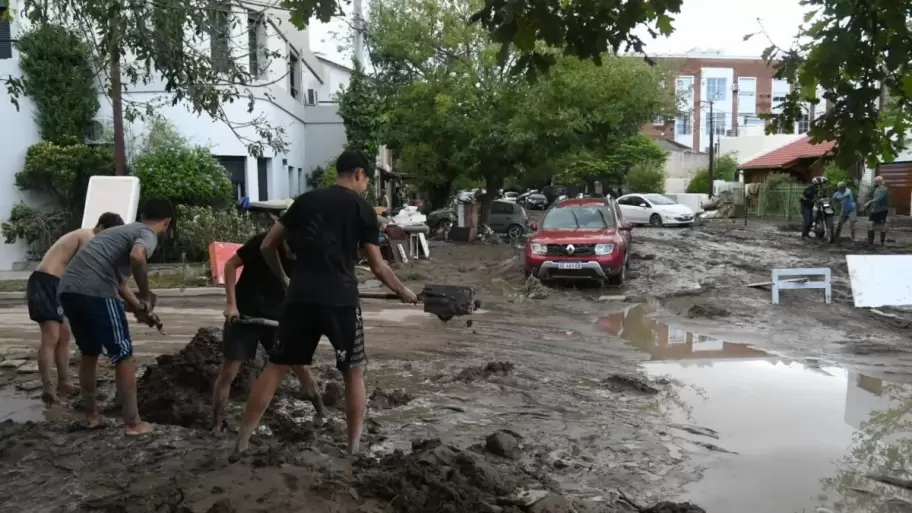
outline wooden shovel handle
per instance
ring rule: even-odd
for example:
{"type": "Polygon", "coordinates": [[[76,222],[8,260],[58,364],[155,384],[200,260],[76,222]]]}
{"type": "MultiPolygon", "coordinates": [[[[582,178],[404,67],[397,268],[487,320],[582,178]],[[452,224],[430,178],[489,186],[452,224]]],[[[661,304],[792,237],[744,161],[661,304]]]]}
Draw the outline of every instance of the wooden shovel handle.
{"type": "Polygon", "coordinates": [[[359,291],[359,297],[365,299],[374,299],[391,300],[395,300],[399,298],[398,294],[391,292],[369,291],[359,291]]]}

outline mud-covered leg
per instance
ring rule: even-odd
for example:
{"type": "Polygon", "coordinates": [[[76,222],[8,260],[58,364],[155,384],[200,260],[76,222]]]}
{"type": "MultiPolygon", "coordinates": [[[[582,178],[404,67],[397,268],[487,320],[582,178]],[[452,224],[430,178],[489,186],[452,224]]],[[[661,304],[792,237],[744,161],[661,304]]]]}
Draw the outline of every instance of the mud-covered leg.
{"type": "Polygon", "coordinates": [[[96,398],[96,385],[97,363],[98,357],[82,355],[80,362],[79,380],[83,403],[86,414],[86,423],[89,428],[97,428],[104,426],[104,421],[98,410],[96,398]]]}
{"type": "Polygon", "coordinates": [[[240,453],[248,450],[250,437],[256,428],[269,405],[279,384],[284,378],[288,370],[288,366],[275,364],[270,362],[257,379],[251,391],[245,407],[239,432],[239,437],[234,451],[240,453]]]}
{"type": "Polygon", "coordinates": [[[363,365],[350,368],[344,372],[345,389],[346,397],[346,414],[349,454],[357,454],[360,450],[360,442],[363,430],[363,426],[366,413],[366,392],[364,382],[364,375],[365,369],[363,365]]]}
{"type": "Polygon", "coordinates": [[[125,433],[129,436],[137,436],[147,434],[153,431],[152,425],[141,420],[138,410],[138,406],[136,380],[136,368],[135,359],[130,356],[116,363],[115,372],[115,379],[120,392],[122,411],[125,424],[125,433]]]}
{"type": "Polygon", "coordinates": [[[60,322],[52,321],[40,322],[41,343],[38,353],[38,362],[39,372],[42,383],[42,400],[49,405],[59,404],[60,401],[51,375],[52,369],[55,359],[55,350],[57,346],[61,328],[60,322]]]}
{"type": "Polygon", "coordinates": [[[225,422],[224,415],[229,399],[231,385],[235,378],[241,366],[242,361],[236,360],[225,360],[221,367],[213,389],[213,408],[212,421],[210,427],[212,431],[218,433],[222,431],[225,422]]]}
{"type": "Polygon", "coordinates": [[[54,353],[54,357],[57,373],[57,386],[58,396],[62,398],[68,397],[75,391],[75,387],[71,384],[69,372],[70,356],[69,352],[70,348],[70,339],[71,332],[69,322],[65,317],[63,323],[60,325],[58,341],[54,353]]]}
{"type": "Polygon", "coordinates": [[[305,393],[310,400],[315,410],[314,423],[322,424],[326,417],[325,408],[320,394],[319,385],[310,367],[306,366],[293,366],[292,370],[298,378],[305,393]]]}

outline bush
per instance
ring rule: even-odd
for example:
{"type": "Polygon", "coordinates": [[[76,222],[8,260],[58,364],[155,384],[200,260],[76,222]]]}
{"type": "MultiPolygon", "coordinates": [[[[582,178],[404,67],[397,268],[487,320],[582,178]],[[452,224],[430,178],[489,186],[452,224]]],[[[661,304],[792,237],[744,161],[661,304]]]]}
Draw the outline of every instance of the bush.
{"type": "Polygon", "coordinates": [[[688,193],[709,194],[710,188],[708,170],[698,170],[691,179],[687,187],[685,192],[688,193]]]}
{"type": "Polygon", "coordinates": [[[665,172],[661,165],[651,162],[643,162],[634,165],[628,173],[626,179],[627,185],[631,192],[640,193],[656,193],[661,194],[665,192],[665,185],[666,177],[665,172]]]}
{"type": "Polygon", "coordinates": [[[166,198],[176,205],[206,206],[216,208],[225,208],[233,203],[234,193],[230,178],[224,167],[204,147],[188,148],[164,147],[141,155],[133,162],[133,174],[141,180],[141,200],[152,198],[166,198]]]}
{"type": "Polygon", "coordinates": [[[222,210],[204,206],[197,206],[177,205],[176,245],[187,253],[187,259],[194,261],[202,261],[208,259],[208,247],[213,241],[223,242],[244,243],[256,233],[256,227],[250,216],[233,209],[222,210]]]}
{"type": "Polygon", "coordinates": [[[29,147],[26,154],[24,169],[15,175],[15,184],[21,190],[50,194],[59,207],[74,217],[80,217],[83,209],[89,180],[92,175],[114,175],[114,163],[112,154],[106,149],[80,144],[59,145],[45,140],[29,147]]]}
{"type": "MultiPolygon", "coordinates": [[[[315,181],[317,187],[327,187],[336,183],[338,175],[334,162],[330,162],[324,167],[319,167],[314,169],[315,181]]],[[[368,187],[362,196],[372,205],[376,204],[375,184],[372,182],[368,187]]]]}
{"type": "Polygon", "coordinates": [[[825,189],[828,195],[832,195],[836,191],[838,182],[845,182],[848,188],[852,189],[857,196],[858,191],[854,190],[855,182],[851,176],[843,169],[833,164],[829,164],[825,169],[823,176],[827,179],[827,183],[825,189]]]}
{"type": "Polygon", "coordinates": [[[7,244],[12,244],[20,240],[25,241],[29,247],[29,259],[40,260],[44,254],[57,239],[65,233],[71,220],[71,216],[67,212],[59,210],[45,212],[22,203],[13,206],[8,219],[0,224],[0,230],[7,244]]]}

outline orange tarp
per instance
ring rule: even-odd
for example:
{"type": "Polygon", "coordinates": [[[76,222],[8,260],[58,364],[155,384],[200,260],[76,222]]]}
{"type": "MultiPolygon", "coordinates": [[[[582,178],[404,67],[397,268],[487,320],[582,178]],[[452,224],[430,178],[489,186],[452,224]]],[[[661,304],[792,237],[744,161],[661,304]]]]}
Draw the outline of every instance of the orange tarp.
{"type": "MultiPolygon", "coordinates": [[[[217,286],[224,286],[224,269],[225,265],[230,258],[235,255],[238,249],[242,247],[242,244],[234,243],[214,242],[209,245],[209,256],[210,270],[213,284],[217,286]]],[[[237,278],[241,277],[242,268],[237,269],[237,278]]]]}

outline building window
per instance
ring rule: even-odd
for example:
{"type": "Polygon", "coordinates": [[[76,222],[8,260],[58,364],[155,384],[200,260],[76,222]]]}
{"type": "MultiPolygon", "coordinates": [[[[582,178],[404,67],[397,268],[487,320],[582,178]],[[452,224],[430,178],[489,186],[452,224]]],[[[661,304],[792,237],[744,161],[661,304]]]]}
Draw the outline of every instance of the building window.
{"type": "Polygon", "coordinates": [[[810,115],[806,113],[802,115],[798,122],[798,134],[804,134],[808,132],[810,128],[810,115]]]}
{"type": "Polygon", "coordinates": [[[739,114],[756,114],[756,78],[752,77],[738,77],[738,109],[739,114]]]}
{"type": "Polygon", "coordinates": [[[265,59],[265,51],[267,43],[266,38],[266,30],[265,15],[260,12],[250,11],[248,15],[248,57],[249,73],[254,77],[258,77],[262,76],[266,66],[265,59]]]}
{"type": "Polygon", "coordinates": [[[659,116],[655,118],[654,117],[653,124],[655,126],[663,126],[667,123],[664,116],[659,116]]]}
{"type": "Polygon", "coordinates": [[[725,112],[713,112],[711,115],[707,114],[707,120],[704,126],[704,133],[708,134],[711,132],[715,135],[726,135],[726,119],[729,114],[725,112]]]}
{"type": "Polygon", "coordinates": [[[301,96],[300,91],[301,74],[300,59],[297,53],[292,50],[289,54],[288,67],[289,71],[289,89],[292,97],[297,99],[301,96]]]}
{"type": "Polygon", "coordinates": [[[230,8],[224,4],[217,4],[210,13],[210,45],[212,65],[214,70],[219,73],[226,73],[230,72],[231,63],[230,34],[230,8]]]}
{"type": "Polygon", "coordinates": [[[717,101],[724,100],[727,95],[727,78],[706,78],[706,97],[707,101],[717,101]]]}
{"type": "Polygon", "coordinates": [[[5,6],[0,5],[0,59],[12,59],[11,23],[8,19],[4,19],[7,13],[5,6]]]}
{"type": "Polygon", "coordinates": [[[683,114],[676,118],[676,126],[675,133],[678,135],[689,135],[693,133],[693,123],[692,118],[690,114],[683,114]]]}

